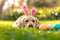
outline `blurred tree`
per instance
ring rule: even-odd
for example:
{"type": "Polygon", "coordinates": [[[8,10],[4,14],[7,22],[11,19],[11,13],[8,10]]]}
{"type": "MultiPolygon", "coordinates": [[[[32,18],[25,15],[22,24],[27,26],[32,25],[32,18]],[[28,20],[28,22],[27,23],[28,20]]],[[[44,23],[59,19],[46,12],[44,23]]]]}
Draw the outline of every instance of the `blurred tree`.
{"type": "Polygon", "coordinates": [[[48,7],[48,4],[45,2],[41,3],[43,2],[37,1],[35,2],[34,2],[33,6],[38,7],[36,8],[41,7],[48,7]]]}
{"type": "Polygon", "coordinates": [[[30,7],[34,6],[39,7],[41,6],[42,8],[42,6],[47,7],[53,7],[58,5],[59,7],[60,3],[60,0],[28,0],[27,3],[28,6],[30,7]]]}
{"type": "Polygon", "coordinates": [[[3,7],[2,11],[2,15],[8,14],[9,12],[9,11],[13,10],[17,11],[17,9],[20,9],[22,4],[22,0],[6,0],[3,7]]]}
{"type": "Polygon", "coordinates": [[[6,0],[0,0],[0,17],[1,19],[2,11],[3,7],[6,0]]]}

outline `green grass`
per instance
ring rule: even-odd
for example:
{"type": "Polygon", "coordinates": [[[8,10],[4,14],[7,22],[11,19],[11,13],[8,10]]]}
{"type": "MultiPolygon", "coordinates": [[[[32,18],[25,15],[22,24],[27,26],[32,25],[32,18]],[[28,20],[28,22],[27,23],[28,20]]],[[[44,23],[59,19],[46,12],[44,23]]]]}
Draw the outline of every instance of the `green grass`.
{"type": "Polygon", "coordinates": [[[48,24],[46,25],[50,24],[54,26],[56,24],[60,24],[60,20],[49,20],[51,21],[46,20],[44,21],[40,21],[41,24],[48,24]]]}
{"type": "MultiPolygon", "coordinates": [[[[13,28],[12,25],[15,21],[0,21],[0,40],[60,40],[60,31],[54,31],[56,30],[50,31],[41,31],[35,28],[13,28]]],[[[60,20],[56,20],[52,21],[40,21],[41,24],[50,24],[55,25],[56,23],[60,23],[60,20]]]]}

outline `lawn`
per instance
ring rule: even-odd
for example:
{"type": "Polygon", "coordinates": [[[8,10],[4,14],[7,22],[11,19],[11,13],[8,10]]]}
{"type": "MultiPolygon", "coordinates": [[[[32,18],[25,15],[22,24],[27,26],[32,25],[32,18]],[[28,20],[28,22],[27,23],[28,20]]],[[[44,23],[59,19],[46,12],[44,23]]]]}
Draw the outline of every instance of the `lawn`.
{"type": "MultiPolygon", "coordinates": [[[[60,23],[60,20],[54,20],[46,21],[48,20],[44,20],[39,22],[41,23],[39,24],[48,24],[46,25],[50,24],[54,26],[56,24],[60,23]]],[[[0,20],[0,26],[12,26],[15,21],[4,21],[0,20]]]]}
{"type": "MultiPolygon", "coordinates": [[[[0,21],[0,40],[60,40],[60,31],[52,30],[54,31],[49,30],[51,31],[41,31],[35,28],[19,28],[21,29],[17,28],[13,28],[12,25],[15,21],[0,21]]],[[[41,24],[52,24],[53,26],[57,23],[60,23],[60,20],[55,20],[51,21],[40,21],[41,24]]]]}

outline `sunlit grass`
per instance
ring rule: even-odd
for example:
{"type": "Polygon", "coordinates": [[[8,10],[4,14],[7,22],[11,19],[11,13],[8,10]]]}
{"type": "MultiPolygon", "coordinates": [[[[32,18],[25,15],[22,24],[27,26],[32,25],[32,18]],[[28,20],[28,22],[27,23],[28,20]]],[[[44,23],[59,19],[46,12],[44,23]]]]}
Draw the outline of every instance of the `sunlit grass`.
{"type": "Polygon", "coordinates": [[[12,27],[12,26],[14,22],[15,21],[0,21],[0,27],[4,27],[5,29],[5,27],[9,28],[12,27]]]}
{"type": "MultiPolygon", "coordinates": [[[[35,28],[12,28],[12,26],[15,21],[0,21],[0,40],[60,40],[60,31],[54,31],[56,30],[50,31],[41,31],[35,28]]],[[[41,24],[50,24],[55,25],[56,23],[60,23],[60,20],[56,20],[52,21],[40,21],[41,24]]]]}
{"type": "Polygon", "coordinates": [[[48,21],[46,20],[44,21],[40,21],[42,25],[43,24],[48,24],[46,25],[50,24],[54,26],[56,24],[60,24],[60,20],[52,20],[48,21]]]}
{"type": "MultiPolygon", "coordinates": [[[[50,24],[54,26],[56,24],[60,24],[60,20],[48,20],[50,21],[44,20],[46,21],[41,20],[40,23],[41,24],[48,24],[46,25],[50,24]]],[[[0,26],[12,26],[15,21],[0,21],[0,26]]]]}

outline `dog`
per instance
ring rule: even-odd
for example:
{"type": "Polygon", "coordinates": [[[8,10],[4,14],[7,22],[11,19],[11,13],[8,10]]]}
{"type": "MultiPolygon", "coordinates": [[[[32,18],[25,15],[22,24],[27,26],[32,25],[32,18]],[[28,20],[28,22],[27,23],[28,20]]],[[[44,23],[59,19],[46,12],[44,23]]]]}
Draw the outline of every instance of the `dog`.
{"type": "Polygon", "coordinates": [[[23,27],[28,28],[29,27],[36,28],[37,26],[37,29],[40,25],[39,20],[35,17],[34,16],[36,13],[36,8],[34,8],[33,6],[31,15],[27,14],[30,13],[28,11],[28,7],[26,6],[24,6],[23,9],[25,13],[26,14],[22,16],[17,19],[17,20],[13,25],[13,27],[19,27],[19,28],[23,27]]]}

